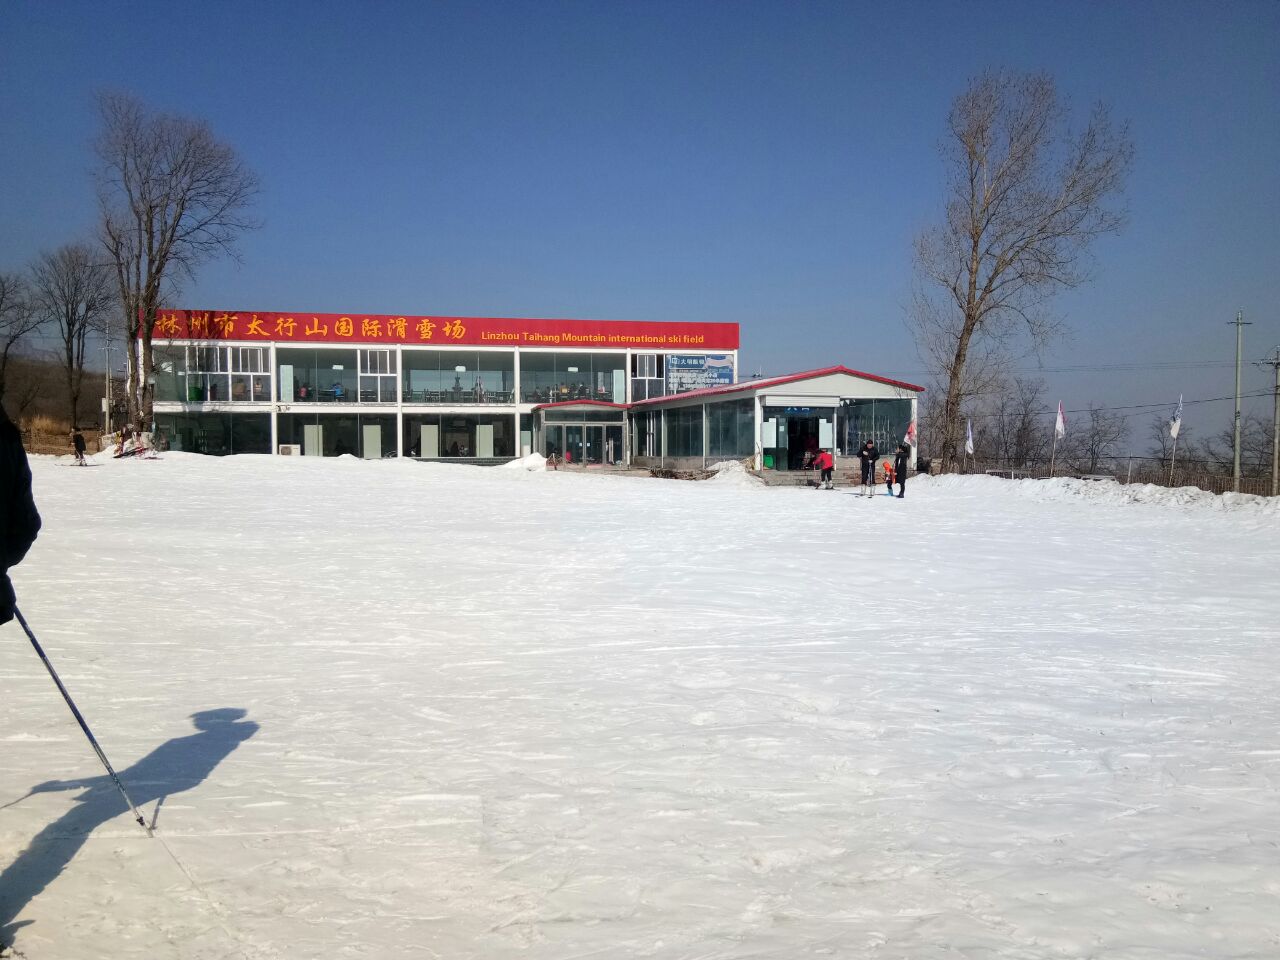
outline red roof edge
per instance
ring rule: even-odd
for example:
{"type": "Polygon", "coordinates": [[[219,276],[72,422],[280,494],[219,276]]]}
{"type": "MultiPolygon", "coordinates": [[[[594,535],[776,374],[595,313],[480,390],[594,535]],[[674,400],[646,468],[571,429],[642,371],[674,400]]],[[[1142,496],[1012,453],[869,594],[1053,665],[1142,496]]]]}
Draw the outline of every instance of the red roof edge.
{"type": "Polygon", "coordinates": [[[836,374],[846,374],[920,393],[926,392],[924,387],[856,370],[840,365],[771,378],[743,381],[733,384],[712,387],[633,402],[632,406],[648,405],[680,399],[710,395],[717,395],[739,391],[757,389],[764,386],[772,387],[807,379],[836,374]]]}
{"type": "Polygon", "coordinates": [[[531,409],[536,410],[569,406],[591,406],[615,409],[627,409],[628,405],[624,403],[618,403],[588,399],[578,399],[543,403],[534,405],[531,409]]]}

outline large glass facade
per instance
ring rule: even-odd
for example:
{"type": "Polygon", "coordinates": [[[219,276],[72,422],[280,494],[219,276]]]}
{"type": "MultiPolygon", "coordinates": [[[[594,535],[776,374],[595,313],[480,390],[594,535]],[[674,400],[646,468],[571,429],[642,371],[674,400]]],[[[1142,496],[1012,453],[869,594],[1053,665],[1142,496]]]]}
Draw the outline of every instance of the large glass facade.
{"type": "Polygon", "coordinates": [[[155,414],[156,432],[161,433],[171,449],[213,455],[242,454],[249,453],[266,454],[271,452],[271,427],[269,414],[258,414],[221,412],[217,413],[205,413],[155,414]]]}
{"type": "Polygon", "coordinates": [[[740,400],[707,405],[708,435],[708,456],[746,457],[755,454],[755,437],[754,400],[740,400]]]}
{"type": "Polygon", "coordinates": [[[902,440],[910,424],[912,403],[910,399],[874,400],[845,400],[837,411],[837,433],[840,454],[854,455],[867,439],[874,440],[879,451],[883,454],[891,454],[902,440]]]}
{"type": "Polygon", "coordinates": [[[633,411],[631,415],[632,447],[633,456],[657,458],[661,456],[661,412],[655,410],[633,411]]]}
{"type": "Polygon", "coordinates": [[[288,403],[358,403],[360,387],[360,378],[357,350],[344,348],[332,349],[300,348],[289,347],[277,349],[277,366],[280,401],[288,403]]]}
{"type": "Polygon", "coordinates": [[[595,400],[618,403],[626,402],[626,356],[621,353],[590,353],[540,352],[521,354],[521,400],[530,403],[542,403],[578,400],[595,400]]]}
{"type": "Polygon", "coordinates": [[[350,455],[367,459],[396,457],[395,415],[391,414],[360,413],[344,414],[323,413],[320,409],[305,412],[280,414],[278,421],[278,444],[296,446],[304,456],[333,456],[350,455]]]}
{"type": "Polygon", "coordinates": [[[198,403],[213,402],[269,402],[271,398],[269,359],[269,348],[256,346],[236,347],[195,345],[181,346],[157,345],[153,351],[153,376],[157,401],[198,403]]]}
{"type": "Polygon", "coordinates": [[[670,457],[703,457],[703,412],[701,406],[688,407],[665,410],[666,424],[666,455],[670,457]]]}
{"type": "Polygon", "coordinates": [[[477,351],[405,350],[402,357],[404,369],[402,384],[404,403],[433,404],[511,404],[515,398],[515,356],[511,351],[477,351]]]}
{"type": "Polygon", "coordinates": [[[509,459],[515,457],[516,421],[513,415],[486,414],[406,414],[404,418],[404,449],[407,456],[425,459],[509,459]]]}

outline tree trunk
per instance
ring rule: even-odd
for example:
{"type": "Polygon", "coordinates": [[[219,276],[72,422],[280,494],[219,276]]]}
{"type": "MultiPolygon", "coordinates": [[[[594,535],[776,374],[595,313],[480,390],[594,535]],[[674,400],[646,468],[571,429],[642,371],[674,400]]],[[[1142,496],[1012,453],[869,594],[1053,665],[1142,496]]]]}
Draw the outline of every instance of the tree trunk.
{"type": "Polygon", "coordinates": [[[959,427],[960,409],[963,398],[963,375],[969,344],[977,324],[966,317],[958,342],[949,377],[947,394],[943,410],[942,472],[950,472],[957,468],[957,451],[960,433],[959,427]]]}
{"type": "Polygon", "coordinates": [[[140,344],[141,351],[140,368],[140,396],[139,411],[140,419],[139,430],[149,430],[153,428],[154,422],[154,384],[152,380],[152,363],[153,353],[150,326],[143,333],[140,344]]]}

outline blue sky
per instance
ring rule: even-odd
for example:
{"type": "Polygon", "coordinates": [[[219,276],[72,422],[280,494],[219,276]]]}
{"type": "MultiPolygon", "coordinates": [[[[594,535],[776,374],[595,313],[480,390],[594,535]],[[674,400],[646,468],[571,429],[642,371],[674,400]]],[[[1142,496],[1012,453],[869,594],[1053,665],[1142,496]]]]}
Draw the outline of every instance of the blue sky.
{"type": "MultiPolygon", "coordinates": [[[[326,3],[8,3],[0,20],[0,268],[22,267],[37,252],[90,233],[95,214],[91,177],[96,90],[128,90],[158,108],[205,117],[262,178],[261,229],[244,238],[241,262],[209,265],[181,298],[183,305],[227,308],[718,321],[742,324],[744,369],[778,373],[837,362],[920,381],[925,375],[903,318],[911,289],[911,239],[941,213],[943,170],[937,151],[950,101],[985,67],[1049,71],[1080,115],[1101,98],[1130,123],[1138,155],[1127,193],[1130,227],[1095,246],[1094,282],[1055,301],[1072,334],[1043,358],[1052,396],[1068,405],[1157,403],[1231,394],[1234,342],[1227,321],[1246,311],[1246,357],[1260,358],[1280,340],[1280,3],[1021,3],[326,3]]],[[[1188,409],[1186,423],[1203,434],[1229,423],[1230,403],[1188,409]]],[[[1269,387],[1269,371],[1246,368],[1246,389],[1269,387]]]]}

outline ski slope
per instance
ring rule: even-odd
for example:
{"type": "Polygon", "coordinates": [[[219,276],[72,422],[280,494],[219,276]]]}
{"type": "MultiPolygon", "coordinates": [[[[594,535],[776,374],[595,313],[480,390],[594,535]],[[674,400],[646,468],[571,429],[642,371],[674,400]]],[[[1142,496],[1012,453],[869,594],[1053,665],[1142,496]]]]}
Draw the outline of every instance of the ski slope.
{"type": "Polygon", "coordinates": [[[901,958],[1269,958],[1280,956],[1280,591],[1280,511],[1261,499],[1085,483],[913,478],[903,501],[800,489],[764,489],[734,470],[702,483],[406,462],[169,455],[156,462],[33,460],[44,533],[14,577],[22,609],[157,836],[151,840],[133,823],[16,623],[0,628],[0,928],[28,960],[279,958],[283,960],[901,958]]]}

